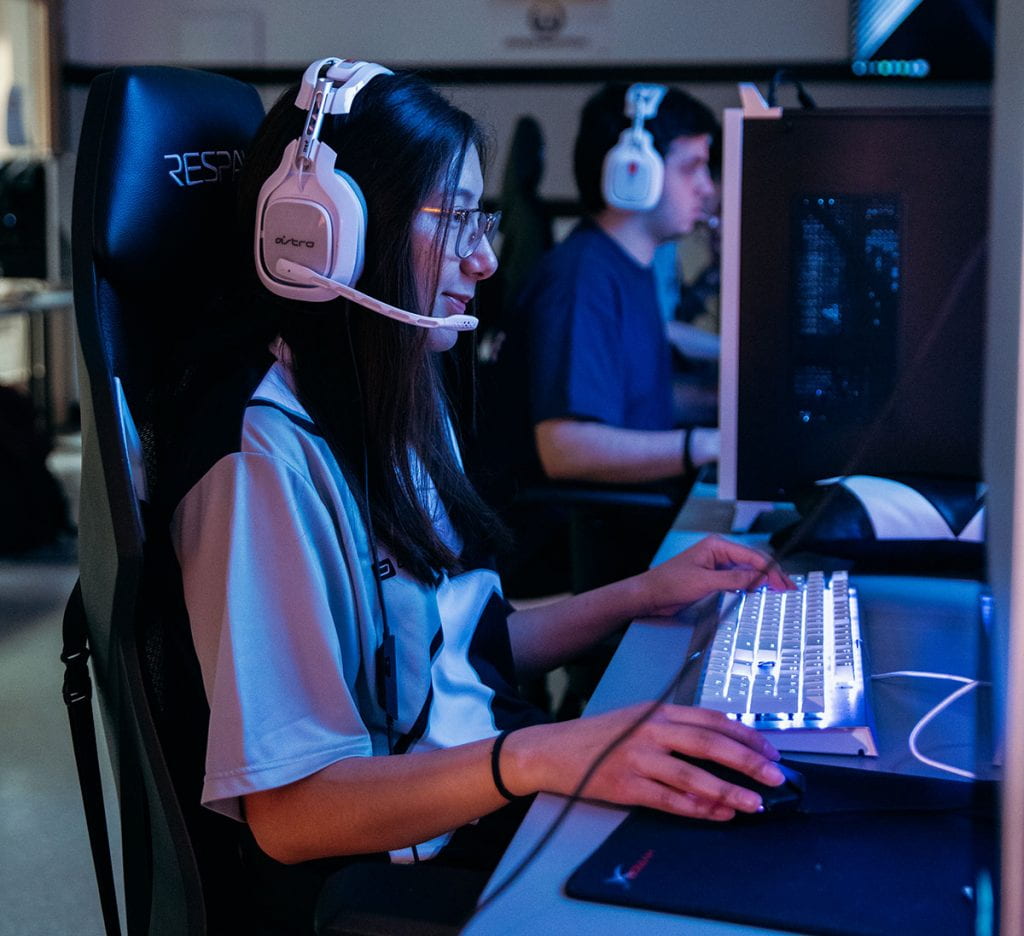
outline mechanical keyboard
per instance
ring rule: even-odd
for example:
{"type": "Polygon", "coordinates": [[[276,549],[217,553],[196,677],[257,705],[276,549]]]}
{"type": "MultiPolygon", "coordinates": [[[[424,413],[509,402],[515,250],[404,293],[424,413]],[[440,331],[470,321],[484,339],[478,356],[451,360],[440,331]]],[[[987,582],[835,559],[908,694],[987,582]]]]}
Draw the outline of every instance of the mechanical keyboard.
{"type": "Polygon", "coordinates": [[[850,586],[845,570],[826,575],[820,571],[793,577],[797,589],[783,592],[762,588],[752,592],[724,592],[719,602],[713,638],[705,637],[694,705],[722,711],[760,730],[771,732],[773,744],[781,751],[877,755],[865,685],[866,679],[856,589],[850,586]]]}

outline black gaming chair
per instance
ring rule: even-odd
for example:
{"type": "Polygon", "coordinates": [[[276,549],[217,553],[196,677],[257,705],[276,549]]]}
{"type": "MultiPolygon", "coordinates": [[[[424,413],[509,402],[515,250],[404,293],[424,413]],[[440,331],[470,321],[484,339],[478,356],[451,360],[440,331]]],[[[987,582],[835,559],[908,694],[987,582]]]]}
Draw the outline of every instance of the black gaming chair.
{"type": "MultiPolygon", "coordinates": [[[[232,248],[236,182],[246,149],[264,114],[254,87],[217,75],[185,68],[120,68],[96,78],[90,90],[77,159],[72,223],[74,296],[82,359],[83,451],[80,536],[80,578],[65,613],[65,691],[80,768],[89,764],[90,724],[89,676],[85,661],[90,652],[116,780],[122,841],[125,931],[130,934],[194,934],[243,930],[240,901],[234,902],[236,849],[234,823],[204,812],[198,804],[203,736],[201,686],[184,621],[159,588],[163,534],[147,529],[145,500],[159,487],[159,431],[162,408],[188,378],[189,350],[201,346],[209,321],[205,299],[214,299],[232,248]]],[[[108,933],[119,931],[107,854],[93,846],[108,933]]],[[[105,831],[89,804],[97,801],[95,761],[81,777],[91,834],[105,831]]]]}
{"type": "MultiPolygon", "coordinates": [[[[182,414],[208,395],[203,376],[234,363],[233,329],[218,318],[226,309],[217,299],[232,248],[236,176],[264,113],[254,88],[214,74],[174,67],[117,68],[97,78],[90,90],[77,161],[72,224],[74,291],[84,377],[80,578],[66,608],[64,621],[65,699],[68,705],[107,935],[121,932],[105,823],[91,707],[90,655],[115,775],[123,852],[124,930],[130,936],[280,933],[290,925],[261,917],[253,890],[262,886],[244,826],[199,806],[208,712],[166,531],[160,471],[182,414]]],[[[353,864],[321,887],[315,930],[323,936],[456,933],[487,878],[471,869],[395,866],[371,861],[353,864]]],[[[298,877],[282,885],[286,889],[309,884],[298,877]]],[[[312,929],[311,920],[294,923],[298,933],[312,929]]]]}

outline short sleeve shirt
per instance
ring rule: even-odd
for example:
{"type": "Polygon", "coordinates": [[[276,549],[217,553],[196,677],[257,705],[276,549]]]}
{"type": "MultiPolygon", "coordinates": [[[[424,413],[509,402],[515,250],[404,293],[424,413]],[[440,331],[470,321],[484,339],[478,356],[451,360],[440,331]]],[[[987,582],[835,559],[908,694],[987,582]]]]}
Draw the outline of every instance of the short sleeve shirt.
{"type": "MultiPolygon", "coordinates": [[[[506,623],[507,609],[496,573],[482,567],[426,585],[405,573],[383,543],[378,545],[375,564],[358,506],[333,454],[296,399],[288,370],[280,361],[272,366],[247,405],[237,449],[221,456],[189,490],[172,516],[172,539],[181,568],[186,604],[211,713],[202,803],[239,820],[243,795],[292,783],[346,757],[388,754],[388,728],[379,699],[375,658],[383,636],[383,617],[372,570],[377,568],[390,632],[396,640],[398,713],[389,744],[395,752],[437,749],[492,736],[499,730],[537,721],[536,712],[517,697],[506,623]]],[[[432,485],[424,476],[420,492],[442,535],[458,546],[432,485]]],[[[428,857],[445,843],[445,836],[420,846],[419,857],[428,857]]]]}
{"type": "Polygon", "coordinates": [[[672,429],[671,361],[652,268],[639,264],[592,221],[585,221],[545,257],[521,296],[520,308],[528,334],[526,346],[531,423],[553,418],[572,418],[595,421],[622,428],[653,430],[672,429]]]}

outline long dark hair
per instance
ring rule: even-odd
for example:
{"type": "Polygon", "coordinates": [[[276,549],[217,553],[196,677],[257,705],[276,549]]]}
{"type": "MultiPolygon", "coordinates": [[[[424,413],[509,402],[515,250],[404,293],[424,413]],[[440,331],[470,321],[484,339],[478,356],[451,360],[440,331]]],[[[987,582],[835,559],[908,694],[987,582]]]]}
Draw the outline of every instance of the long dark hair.
{"type": "MultiPolygon", "coordinates": [[[[456,417],[447,395],[441,356],[428,349],[424,330],[389,320],[340,298],[321,304],[275,298],[257,282],[251,251],[258,188],[279,163],[285,146],[300,134],[305,112],[294,106],[297,87],[286,92],[268,114],[247,161],[240,202],[247,232],[246,292],[254,314],[265,319],[290,347],[299,399],[327,441],[376,535],[411,575],[431,583],[441,570],[454,573],[464,568],[459,554],[439,536],[422,498],[413,453],[432,480],[457,534],[475,555],[502,547],[505,535],[500,523],[467,480],[452,444],[449,419],[456,417]]],[[[374,77],[356,97],[348,117],[325,117],[320,137],[338,153],[336,166],[358,182],[367,203],[366,263],[357,288],[392,305],[422,314],[413,266],[410,233],[413,218],[434,190],[441,188],[443,206],[452,206],[466,153],[472,145],[485,157],[485,138],[477,124],[415,75],[374,77]]],[[[447,231],[442,223],[435,239],[437,262],[429,294],[435,293],[447,231]]]]}

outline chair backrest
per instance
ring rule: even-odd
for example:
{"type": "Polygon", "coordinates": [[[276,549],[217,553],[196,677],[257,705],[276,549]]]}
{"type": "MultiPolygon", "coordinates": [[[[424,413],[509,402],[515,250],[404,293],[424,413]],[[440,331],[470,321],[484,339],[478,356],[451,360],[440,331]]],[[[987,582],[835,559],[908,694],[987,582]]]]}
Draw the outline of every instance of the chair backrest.
{"type": "Polygon", "coordinates": [[[177,718],[191,732],[193,711],[168,712],[162,684],[186,682],[172,702],[189,698],[200,708],[202,687],[190,662],[186,619],[165,606],[150,584],[169,553],[161,530],[147,530],[140,496],[154,484],[161,399],[184,373],[182,349],[202,340],[210,307],[233,257],[236,183],[246,150],[264,114],[256,89],[220,75],[189,69],[132,66],[98,76],[90,89],[77,157],[72,224],[74,298],[83,367],[82,418],[83,451],[79,583],[119,796],[128,933],[200,934],[211,928],[211,860],[195,837],[210,834],[197,801],[202,762],[183,765],[161,730],[177,718]],[[186,802],[182,788],[195,789],[195,802],[186,802]],[[174,649],[174,675],[164,672],[174,649]]]}
{"type": "Polygon", "coordinates": [[[553,245],[552,213],[538,192],[544,169],[544,141],[540,123],[531,115],[522,115],[517,120],[509,147],[502,178],[499,204],[502,211],[501,234],[496,274],[479,284],[477,305],[482,324],[478,345],[479,362],[486,368],[491,361],[492,346],[496,357],[516,296],[524,281],[541,257],[553,245]]]}
{"type": "Polygon", "coordinates": [[[503,306],[510,309],[520,288],[542,256],[553,245],[552,214],[539,195],[539,187],[544,171],[544,138],[539,122],[531,115],[523,115],[517,120],[510,146],[502,184],[501,203],[504,212],[499,270],[503,280],[503,306]]]}

